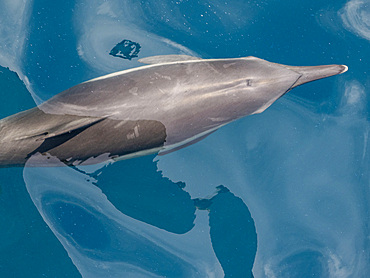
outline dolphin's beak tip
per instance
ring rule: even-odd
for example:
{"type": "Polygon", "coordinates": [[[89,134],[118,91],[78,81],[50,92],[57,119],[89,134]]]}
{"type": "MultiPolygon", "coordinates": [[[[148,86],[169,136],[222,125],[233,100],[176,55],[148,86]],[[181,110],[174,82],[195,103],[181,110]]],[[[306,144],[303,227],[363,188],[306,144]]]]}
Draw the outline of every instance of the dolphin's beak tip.
{"type": "Polygon", "coordinates": [[[341,65],[342,69],[340,73],[341,74],[347,71],[348,71],[348,66],[344,65],[341,65]]]}

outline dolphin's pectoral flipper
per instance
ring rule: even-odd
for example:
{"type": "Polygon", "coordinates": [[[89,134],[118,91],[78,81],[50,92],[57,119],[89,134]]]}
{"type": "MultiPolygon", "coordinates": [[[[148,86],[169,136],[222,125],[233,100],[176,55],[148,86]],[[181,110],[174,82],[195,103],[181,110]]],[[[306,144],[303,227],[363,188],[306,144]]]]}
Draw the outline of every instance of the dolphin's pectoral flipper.
{"type": "Polygon", "coordinates": [[[68,133],[69,134],[73,131],[82,129],[87,128],[105,119],[106,118],[82,118],[82,121],[81,119],[64,124],[54,127],[48,129],[44,131],[33,134],[21,136],[14,139],[16,141],[26,139],[34,139],[37,141],[45,140],[50,138],[57,137],[64,134],[68,133]]]}
{"type": "Polygon", "coordinates": [[[47,153],[56,157],[67,164],[83,164],[87,160],[90,165],[93,159],[95,164],[106,160],[109,158],[115,159],[127,155],[132,155],[146,149],[148,153],[158,151],[164,144],[166,140],[166,131],[164,125],[158,121],[150,120],[124,121],[106,118],[102,118],[91,123],[66,132],[45,138],[41,145],[30,153],[27,158],[36,153],[47,153]],[[65,149],[72,151],[65,154],[65,149]]]}
{"type": "Polygon", "coordinates": [[[202,60],[202,58],[186,55],[159,55],[155,56],[152,56],[139,59],[139,62],[146,64],[156,64],[167,63],[184,61],[195,60],[202,60]]]}
{"type": "MultiPolygon", "coordinates": [[[[44,153],[66,142],[82,132],[88,128],[106,119],[102,118],[93,121],[93,122],[87,124],[83,124],[79,126],[73,125],[74,129],[65,129],[65,128],[60,130],[56,129],[50,132],[47,131],[41,134],[33,136],[37,142],[38,141],[45,140],[42,144],[32,152],[27,155],[27,159],[37,152],[44,153]]],[[[84,121],[79,121],[82,122],[84,121]]]]}
{"type": "Polygon", "coordinates": [[[38,140],[43,140],[56,137],[61,136],[65,134],[69,134],[78,132],[77,134],[90,127],[93,125],[105,120],[105,118],[84,118],[81,120],[77,120],[61,127],[56,127],[55,129],[51,129],[47,132],[45,132],[43,136],[37,139],[38,140]]]}

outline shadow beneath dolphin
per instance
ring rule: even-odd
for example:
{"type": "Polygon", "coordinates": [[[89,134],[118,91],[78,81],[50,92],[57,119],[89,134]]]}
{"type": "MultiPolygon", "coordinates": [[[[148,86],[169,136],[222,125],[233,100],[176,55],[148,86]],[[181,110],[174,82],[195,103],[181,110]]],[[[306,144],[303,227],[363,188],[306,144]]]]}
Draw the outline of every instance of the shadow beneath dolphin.
{"type": "MultiPolygon", "coordinates": [[[[250,277],[256,251],[256,233],[253,220],[246,205],[224,186],[219,186],[215,194],[209,199],[193,199],[182,182],[175,183],[164,177],[157,169],[157,162],[153,162],[154,156],[146,156],[119,162],[98,169],[89,167],[28,167],[24,168],[24,180],[31,198],[45,221],[67,251],[69,256],[83,277],[137,277],[209,277],[213,275],[217,277],[250,277]],[[208,209],[208,217],[203,211],[208,209]]],[[[44,159],[51,160],[52,165],[65,165],[55,157],[36,154],[28,161],[44,159]]]]}
{"type": "Polygon", "coordinates": [[[217,193],[212,197],[208,199],[194,199],[194,203],[198,209],[209,211],[209,218],[210,234],[214,251],[224,271],[226,277],[249,277],[253,277],[252,270],[257,249],[257,237],[255,225],[252,217],[245,203],[238,197],[231,193],[229,189],[222,185],[217,187],[217,193]]]}
{"type": "Polygon", "coordinates": [[[111,203],[120,211],[126,215],[172,233],[179,234],[183,234],[189,231],[194,227],[195,213],[195,207],[188,192],[186,192],[184,183],[180,182],[175,183],[167,178],[163,177],[161,172],[157,170],[157,162],[153,162],[154,156],[146,156],[119,163],[115,163],[98,173],[94,173],[90,176],[96,178],[95,184],[101,189],[111,203]]]}

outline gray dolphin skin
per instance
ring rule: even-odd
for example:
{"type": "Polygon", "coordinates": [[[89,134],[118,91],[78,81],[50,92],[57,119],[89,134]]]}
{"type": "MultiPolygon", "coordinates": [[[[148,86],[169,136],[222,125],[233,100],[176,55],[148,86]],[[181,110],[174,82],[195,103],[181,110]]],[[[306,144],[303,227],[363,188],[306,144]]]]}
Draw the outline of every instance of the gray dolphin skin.
{"type": "MultiPolygon", "coordinates": [[[[93,164],[112,159],[128,158],[158,152],[163,154],[196,142],[226,124],[245,116],[262,112],[280,97],[293,88],[305,83],[345,72],[348,68],[343,65],[334,65],[299,67],[277,64],[253,57],[222,59],[204,59],[183,55],[166,55],[146,58],[139,60],[147,65],[103,76],[80,84],[60,93],[37,107],[5,118],[0,121],[0,167],[23,166],[29,157],[37,153],[54,156],[67,165],[93,164]]],[[[33,166],[53,166],[35,162],[33,166]]]]}

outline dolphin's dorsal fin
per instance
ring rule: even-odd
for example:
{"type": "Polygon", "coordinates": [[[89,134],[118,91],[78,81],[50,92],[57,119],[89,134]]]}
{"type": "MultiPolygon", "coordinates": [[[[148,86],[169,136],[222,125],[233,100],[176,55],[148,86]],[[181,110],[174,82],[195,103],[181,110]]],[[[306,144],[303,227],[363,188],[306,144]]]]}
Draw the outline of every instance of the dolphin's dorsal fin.
{"type": "Polygon", "coordinates": [[[139,62],[146,64],[158,64],[167,63],[184,61],[195,60],[201,60],[201,58],[187,55],[160,55],[156,56],[152,56],[139,59],[139,62]]]}

